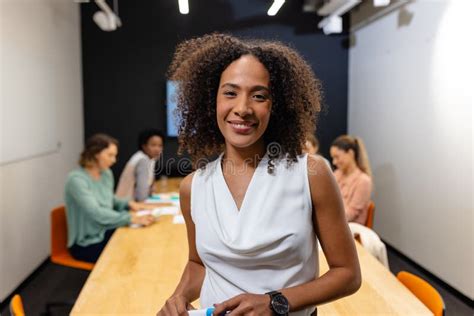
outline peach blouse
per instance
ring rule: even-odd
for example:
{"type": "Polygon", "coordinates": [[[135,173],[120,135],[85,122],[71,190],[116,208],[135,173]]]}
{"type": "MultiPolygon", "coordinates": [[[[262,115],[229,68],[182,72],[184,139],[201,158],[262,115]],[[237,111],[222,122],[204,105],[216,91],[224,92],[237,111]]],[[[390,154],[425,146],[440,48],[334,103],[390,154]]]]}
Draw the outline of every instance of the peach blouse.
{"type": "Polygon", "coordinates": [[[346,217],[349,222],[356,222],[365,225],[367,218],[367,212],[370,201],[372,186],[372,180],[370,176],[358,169],[348,176],[344,175],[340,170],[335,170],[334,174],[342,195],[346,217]]]}

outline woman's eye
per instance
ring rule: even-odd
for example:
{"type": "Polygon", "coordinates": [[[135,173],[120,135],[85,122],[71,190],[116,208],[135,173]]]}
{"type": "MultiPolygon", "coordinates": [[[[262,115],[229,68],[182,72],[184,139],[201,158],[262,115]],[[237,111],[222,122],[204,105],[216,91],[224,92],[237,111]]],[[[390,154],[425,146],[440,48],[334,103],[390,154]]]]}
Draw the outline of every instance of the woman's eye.
{"type": "Polygon", "coordinates": [[[236,96],[236,93],[232,91],[224,91],[224,93],[222,93],[226,96],[228,96],[232,97],[236,96]]]}
{"type": "Polygon", "coordinates": [[[256,99],[258,101],[263,101],[267,100],[267,96],[259,94],[255,95],[254,94],[254,99],[256,99]]]}

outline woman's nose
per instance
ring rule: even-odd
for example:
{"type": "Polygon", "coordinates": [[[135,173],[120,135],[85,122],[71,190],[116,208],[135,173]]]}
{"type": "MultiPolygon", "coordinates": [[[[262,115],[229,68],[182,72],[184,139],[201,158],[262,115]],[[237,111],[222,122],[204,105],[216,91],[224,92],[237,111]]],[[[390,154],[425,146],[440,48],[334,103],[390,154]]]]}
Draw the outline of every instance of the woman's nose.
{"type": "Polygon", "coordinates": [[[236,105],[234,108],[234,113],[239,116],[242,117],[252,113],[250,105],[249,107],[249,102],[247,98],[243,98],[239,100],[238,100],[236,105]]]}

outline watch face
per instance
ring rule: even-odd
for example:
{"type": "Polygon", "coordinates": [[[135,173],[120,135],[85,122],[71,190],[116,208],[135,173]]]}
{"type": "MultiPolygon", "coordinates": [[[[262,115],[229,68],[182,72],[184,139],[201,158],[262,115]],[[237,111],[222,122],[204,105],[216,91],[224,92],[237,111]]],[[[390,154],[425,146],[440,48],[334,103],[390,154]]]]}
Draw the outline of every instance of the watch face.
{"type": "Polygon", "coordinates": [[[289,311],[289,304],[287,299],[282,295],[277,295],[272,299],[271,304],[275,313],[279,315],[286,315],[289,311]]]}

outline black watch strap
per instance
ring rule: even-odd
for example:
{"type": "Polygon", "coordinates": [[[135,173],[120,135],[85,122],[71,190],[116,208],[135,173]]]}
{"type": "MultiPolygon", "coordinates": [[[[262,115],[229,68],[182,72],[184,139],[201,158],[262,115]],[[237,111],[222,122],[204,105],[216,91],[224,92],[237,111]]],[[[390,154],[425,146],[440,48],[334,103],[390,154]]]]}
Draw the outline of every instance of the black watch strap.
{"type": "Polygon", "coordinates": [[[288,301],[281,292],[275,291],[271,291],[266,293],[264,293],[270,296],[270,302],[269,306],[272,311],[273,315],[277,316],[284,315],[288,315],[288,311],[289,307],[287,304],[287,310],[283,315],[282,313],[275,310],[274,301],[275,297],[280,296],[288,305],[288,301]]]}
{"type": "Polygon", "coordinates": [[[277,291],[272,291],[265,293],[265,294],[269,295],[272,300],[276,295],[282,295],[282,293],[277,291]]]}

